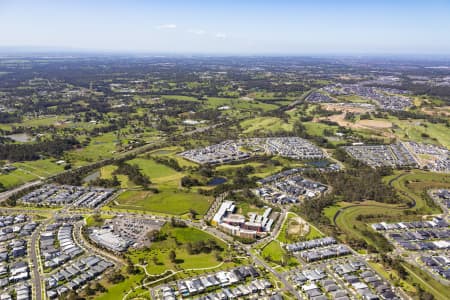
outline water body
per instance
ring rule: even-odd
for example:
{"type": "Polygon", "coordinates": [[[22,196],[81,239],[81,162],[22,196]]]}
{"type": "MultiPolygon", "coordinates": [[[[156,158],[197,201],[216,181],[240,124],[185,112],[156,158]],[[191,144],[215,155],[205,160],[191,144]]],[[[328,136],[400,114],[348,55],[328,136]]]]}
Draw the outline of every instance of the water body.
{"type": "Polygon", "coordinates": [[[225,183],[226,181],[227,183],[227,179],[222,177],[216,177],[212,179],[206,184],[209,186],[214,186],[225,183]]]}
{"type": "Polygon", "coordinates": [[[4,136],[7,137],[17,142],[29,142],[34,140],[34,138],[32,136],[25,133],[21,133],[17,134],[13,134],[4,136]]]}

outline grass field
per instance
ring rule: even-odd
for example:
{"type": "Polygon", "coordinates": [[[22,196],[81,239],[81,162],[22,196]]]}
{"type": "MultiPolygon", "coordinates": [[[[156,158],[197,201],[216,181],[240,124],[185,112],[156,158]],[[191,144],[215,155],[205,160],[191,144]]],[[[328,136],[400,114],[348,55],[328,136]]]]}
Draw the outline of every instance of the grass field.
{"type": "Polygon", "coordinates": [[[244,129],[243,133],[250,133],[258,131],[267,132],[267,131],[274,132],[283,130],[286,131],[292,131],[293,123],[291,122],[286,123],[282,119],[274,117],[257,117],[259,118],[249,119],[241,122],[240,126],[244,129]]]}
{"type": "MultiPolygon", "coordinates": [[[[132,275],[127,275],[127,279],[125,281],[115,284],[108,283],[106,279],[101,279],[101,284],[108,290],[107,292],[95,297],[95,299],[103,300],[118,299],[122,299],[125,294],[134,287],[140,286],[142,280],[145,278],[145,274],[143,272],[142,274],[132,275]]],[[[125,267],[121,272],[126,275],[125,267]]]]}
{"type": "Polygon", "coordinates": [[[127,162],[130,164],[134,164],[138,165],[141,170],[144,174],[148,176],[153,183],[158,184],[170,185],[171,187],[178,186],[179,181],[183,175],[167,166],[157,163],[154,160],[141,158],[136,158],[127,162]]]}
{"type": "Polygon", "coordinates": [[[424,142],[428,143],[439,144],[445,147],[450,148],[450,136],[448,133],[449,128],[444,125],[446,124],[435,124],[422,120],[399,120],[396,118],[390,118],[391,122],[396,125],[394,132],[400,139],[416,141],[417,142],[424,142]],[[424,133],[430,137],[426,137],[424,133]]]}
{"type": "Polygon", "coordinates": [[[230,98],[208,97],[207,101],[207,105],[211,108],[215,108],[226,105],[231,107],[231,110],[246,110],[253,111],[257,110],[266,111],[272,110],[278,108],[278,105],[271,104],[255,101],[250,101],[242,99],[230,98]]]}
{"type": "Polygon", "coordinates": [[[83,164],[83,162],[92,162],[103,159],[112,157],[117,149],[116,142],[117,138],[116,133],[110,132],[94,138],[90,141],[89,145],[81,149],[77,149],[69,152],[66,154],[69,159],[76,162],[75,164],[83,164]]]}
{"type": "Polygon", "coordinates": [[[272,263],[284,266],[297,266],[299,263],[296,258],[293,257],[289,255],[287,255],[287,253],[281,246],[279,241],[275,240],[273,240],[262,248],[261,253],[262,258],[263,258],[267,261],[272,263]]]}
{"type": "Polygon", "coordinates": [[[222,241],[207,233],[195,228],[174,228],[169,224],[165,224],[160,232],[166,233],[169,237],[165,240],[152,243],[149,249],[136,250],[132,250],[129,255],[130,259],[135,263],[144,260],[147,265],[147,271],[151,274],[159,274],[164,272],[169,269],[176,270],[181,270],[197,268],[206,268],[215,266],[221,264],[217,259],[216,254],[225,255],[227,251],[227,245],[222,241]],[[224,251],[214,251],[210,253],[193,254],[189,254],[186,249],[186,244],[189,242],[208,241],[206,240],[214,240],[224,251]],[[175,251],[177,260],[175,263],[170,261],[169,254],[171,250],[175,251]]]}
{"type": "Polygon", "coordinates": [[[6,174],[0,174],[0,183],[2,183],[5,188],[12,188],[30,181],[36,180],[50,176],[63,171],[63,166],[58,165],[50,159],[44,159],[46,160],[41,160],[22,162],[13,163],[14,166],[19,168],[6,174]]]}
{"type": "Polygon", "coordinates": [[[280,264],[282,263],[283,257],[285,255],[285,251],[281,246],[279,242],[275,241],[271,241],[270,243],[265,246],[262,250],[261,254],[264,259],[280,264]]]}
{"type": "Polygon", "coordinates": [[[256,176],[262,178],[266,177],[273,174],[281,171],[285,167],[291,168],[305,166],[301,162],[295,161],[291,161],[284,158],[279,157],[275,157],[272,159],[279,161],[280,163],[278,166],[270,162],[265,162],[245,161],[241,163],[237,163],[225,165],[221,165],[216,167],[216,171],[218,171],[220,176],[228,177],[231,181],[233,178],[233,173],[236,169],[241,168],[247,166],[252,166],[255,170],[251,176],[256,176]]]}
{"type": "Polygon", "coordinates": [[[100,215],[100,219],[98,221],[93,215],[89,215],[85,217],[85,220],[86,226],[91,227],[98,227],[103,226],[105,220],[113,218],[113,216],[107,215],[100,215]]]}
{"type": "Polygon", "coordinates": [[[167,147],[154,150],[148,153],[151,156],[155,156],[171,158],[175,159],[181,167],[193,167],[197,166],[197,164],[189,161],[177,155],[176,154],[183,151],[183,148],[174,146],[170,147],[167,147]]]}
{"type": "MultiPolygon", "coordinates": [[[[104,179],[110,179],[113,177],[113,173],[118,167],[114,165],[109,165],[102,167],[100,170],[100,177],[104,179]]],[[[118,174],[116,175],[121,184],[120,187],[124,189],[129,188],[134,188],[137,186],[131,181],[130,181],[128,175],[118,174]]]]}
{"type": "MultiPolygon", "coordinates": [[[[137,188],[129,181],[127,176],[118,177],[121,182],[122,188],[134,188],[124,192],[116,199],[116,203],[113,207],[121,209],[150,211],[164,214],[181,215],[188,213],[190,209],[195,210],[200,216],[206,213],[212,201],[212,197],[201,195],[197,193],[195,189],[188,190],[180,188],[180,180],[184,174],[162,164],[157,163],[152,159],[138,157],[127,162],[138,165],[142,172],[149,177],[152,183],[152,187],[157,189],[159,192],[153,192],[137,188]]],[[[102,178],[110,178],[116,166],[108,166],[101,169],[102,178]]],[[[172,151],[167,149],[163,152],[165,156],[167,152],[172,151]]],[[[159,152],[164,151],[160,149],[159,152]]]]}
{"type": "Polygon", "coordinates": [[[0,174],[0,182],[6,189],[12,188],[25,183],[31,181],[39,179],[39,177],[24,171],[18,169],[13,171],[6,174],[0,174]]]}
{"type": "Polygon", "coordinates": [[[117,199],[119,205],[114,206],[114,208],[152,211],[161,213],[177,215],[183,215],[189,212],[189,209],[193,209],[202,216],[207,211],[212,201],[211,197],[200,195],[194,192],[178,190],[165,190],[156,194],[149,191],[137,190],[130,190],[122,193],[117,199]]]}

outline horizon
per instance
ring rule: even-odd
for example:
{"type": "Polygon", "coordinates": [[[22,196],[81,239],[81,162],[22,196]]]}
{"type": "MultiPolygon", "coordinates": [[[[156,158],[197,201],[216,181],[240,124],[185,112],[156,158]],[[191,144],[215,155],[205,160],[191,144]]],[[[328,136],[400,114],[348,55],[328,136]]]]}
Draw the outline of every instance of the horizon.
{"type": "Polygon", "coordinates": [[[450,56],[450,40],[444,38],[450,25],[450,3],[438,0],[430,1],[373,1],[361,3],[353,0],[347,0],[336,3],[332,1],[247,1],[217,1],[206,3],[199,1],[172,1],[165,3],[158,1],[131,1],[124,3],[117,1],[97,1],[93,3],[84,0],[73,3],[69,1],[31,1],[27,0],[11,1],[0,0],[0,27],[9,29],[0,32],[0,48],[57,49],[54,51],[109,53],[136,54],[266,56],[328,56],[351,55],[376,56],[419,55],[450,56]]]}

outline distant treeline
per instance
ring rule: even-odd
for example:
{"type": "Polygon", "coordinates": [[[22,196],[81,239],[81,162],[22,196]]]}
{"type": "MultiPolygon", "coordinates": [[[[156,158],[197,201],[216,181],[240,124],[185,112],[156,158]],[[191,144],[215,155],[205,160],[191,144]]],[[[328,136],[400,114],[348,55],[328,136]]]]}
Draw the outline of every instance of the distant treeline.
{"type": "Polygon", "coordinates": [[[8,160],[13,162],[22,161],[39,160],[41,155],[54,157],[58,157],[62,155],[64,151],[66,151],[74,148],[80,143],[73,137],[57,137],[52,140],[48,140],[35,143],[21,144],[0,144],[0,160],[8,160]]]}

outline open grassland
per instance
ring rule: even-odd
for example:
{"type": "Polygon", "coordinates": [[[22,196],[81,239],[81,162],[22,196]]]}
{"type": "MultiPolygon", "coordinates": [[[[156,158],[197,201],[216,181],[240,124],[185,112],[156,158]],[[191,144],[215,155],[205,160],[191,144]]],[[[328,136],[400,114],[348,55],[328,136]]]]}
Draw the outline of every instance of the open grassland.
{"type": "MultiPolygon", "coordinates": [[[[151,187],[156,189],[155,191],[143,190],[135,186],[129,181],[127,176],[117,175],[123,188],[133,188],[122,193],[111,205],[118,209],[149,211],[159,213],[177,215],[183,215],[188,213],[190,209],[194,210],[200,215],[204,215],[212,202],[212,197],[201,195],[197,193],[195,189],[183,189],[180,185],[180,180],[185,174],[178,172],[167,166],[156,162],[152,159],[138,157],[127,162],[138,165],[142,172],[149,177],[152,183],[151,187]]],[[[101,169],[102,178],[111,178],[116,166],[108,166],[101,169]]],[[[159,151],[171,151],[169,150],[156,150],[159,151]]]]}
{"type": "Polygon", "coordinates": [[[117,144],[117,138],[116,134],[111,132],[102,135],[91,139],[90,143],[85,147],[71,151],[66,154],[71,161],[75,161],[77,164],[81,164],[93,162],[103,159],[107,158],[111,158],[117,149],[116,142],[117,144]]]}
{"type": "Polygon", "coordinates": [[[270,161],[248,161],[217,166],[215,170],[220,174],[218,175],[228,177],[231,181],[233,178],[233,172],[237,169],[242,168],[246,166],[250,166],[254,168],[254,172],[250,175],[263,178],[273,174],[282,171],[283,167],[292,168],[304,166],[305,165],[300,162],[279,157],[275,157],[270,161]]]}
{"type": "Polygon", "coordinates": [[[46,160],[41,160],[22,162],[12,163],[17,169],[13,171],[9,172],[5,174],[0,174],[0,183],[6,188],[12,188],[30,181],[41,179],[45,178],[63,171],[63,166],[58,165],[50,159],[44,159],[46,160]]]}
{"type": "Polygon", "coordinates": [[[34,174],[41,177],[48,177],[48,176],[56,174],[63,171],[64,167],[55,163],[55,162],[49,159],[43,159],[45,160],[40,160],[16,163],[13,164],[14,166],[32,174],[34,174]]]}
{"type": "Polygon", "coordinates": [[[227,250],[227,246],[224,242],[205,232],[195,228],[176,228],[171,226],[171,224],[165,224],[160,232],[167,234],[167,238],[163,241],[153,242],[148,249],[132,250],[129,253],[129,258],[136,264],[144,261],[147,265],[147,271],[151,274],[160,274],[168,270],[181,270],[199,268],[207,268],[219,265],[221,262],[217,259],[218,255],[222,256],[226,254],[227,250]],[[192,243],[209,240],[213,240],[223,249],[219,251],[213,251],[209,253],[189,254],[186,248],[187,243],[192,243]],[[173,250],[176,254],[176,262],[170,261],[169,252],[173,250]]]}
{"type": "Polygon", "coordinates": [[[394,125],[393,132],[401,139],[406,140],[410,140],[418,142],[423,142],[437,144],[441,145],[445,147],[450,148],[450,141],[449,128],[443,124],[435,124],[422,120],[400,120],[396,118],[390,118],[390,120],[394,125]]]}
{"type": "Polygon", "coordinates": [[[255,110],[267,111],[272,110],[278,108],[277,105],[265,103],[253,100],[240,99],[236,98],[226,98],[212,97],[208,97],[207,102],[207,106],[211,108],[216,108],[222,106],[230,106],[231,110],[240,110],[257,111],[255,110]]]}
{"type": "Polygon", "coordinates": [[[105,220],[107,219],[111,219],[114,217],[110,215],[100,215],[98,216],[99,218],[93,215],[87,215],[85,218],[85,220],[86,226],[91,227],[98,227],[103,226],[105,220]]]}
{"type": "Polygon", "coordinates": [[[299,264],[296,258],[286,254],[288,253],[284,250],[279,241],[275,240],[273,240],[263,247],[261,251],[261,255],[266,261],[279,265],[297,266],[299,264]]]}
{"type": "Polygon", "coordinates": [[[187,160],[175,154],[182,152],[183,148],[181,147],[173,146],[171,147],[166,147],[154,150],[150,152],[148,152],[148,155],[152,156],[163,157],[171,158],[176,160],[180,166],[181,167],[193,167],[197,166],[197,164],[193,162],[187,160]]]}
{"type": "Polygon", "coordinates": [[[39,179],[39,177],[37,176],[21,170],[18,169],[13,171],[6,174],[1,174],[0,177],[0,182],[6,189],[12,188],[25,183],[31,181],[39,179]]]}
{"type": "Polygon", "coordinates": [[[253,119],[249,119],[242,121],[240,125],[244,129],[243,133],[262,132],[266,132],[271,131],[269,132],[286,131],[292,131],[293,126],[293,122],[286,122],[280,118],[274,117],[258,117],[253,119]]]}
{"type": "Polygon", "coordinates": [[[203,215],[208,210],[213,198],[188,191],[176,190],[165,190],[158,193],[153,193],[149,191],[137,190],[138,191],[130,190],[122,193],[117,199],[118,205],[114,206],[115,208],[137,210],[142,210],[177,215],[183,215],[189,212],[190,209],[195,210],[198,214],[203,215]]]}
{"type": "MultiPolygon", "coordinates": [[[[114,165],[109,165],[102,167],[100,170],[100,178],[105,179],[110,179],[114,176],[114,172],[118,167],[114,165]]],[[[120,187],[124,189],[129,188],[135,188],[136,186],[129,178],[127,175],[120,174],[116,174],[118,175],[115,175],[120,182],[120,187]]]]}
{"type": "Polygon", "coordinates": [[[284,255],[285,257],[285,251],[281,246],[279,242],[275,241],[271,241],[270,243],[265,246],[262,250],[261,254],[264,259],[280,264],[282,263],[283,257],[284,255]]]}
{"type": "Polygon", "coordinates": [[[177,186],[179,181],[182,176],[182,174],[162,164],[156,163],[154,160],[141,158],[136,158],[127,162],[130,164],[134,164],[138,165],[142,172],[149,177],[152,182],[156,184],[164,184],[173,186],[177,186]]]}

